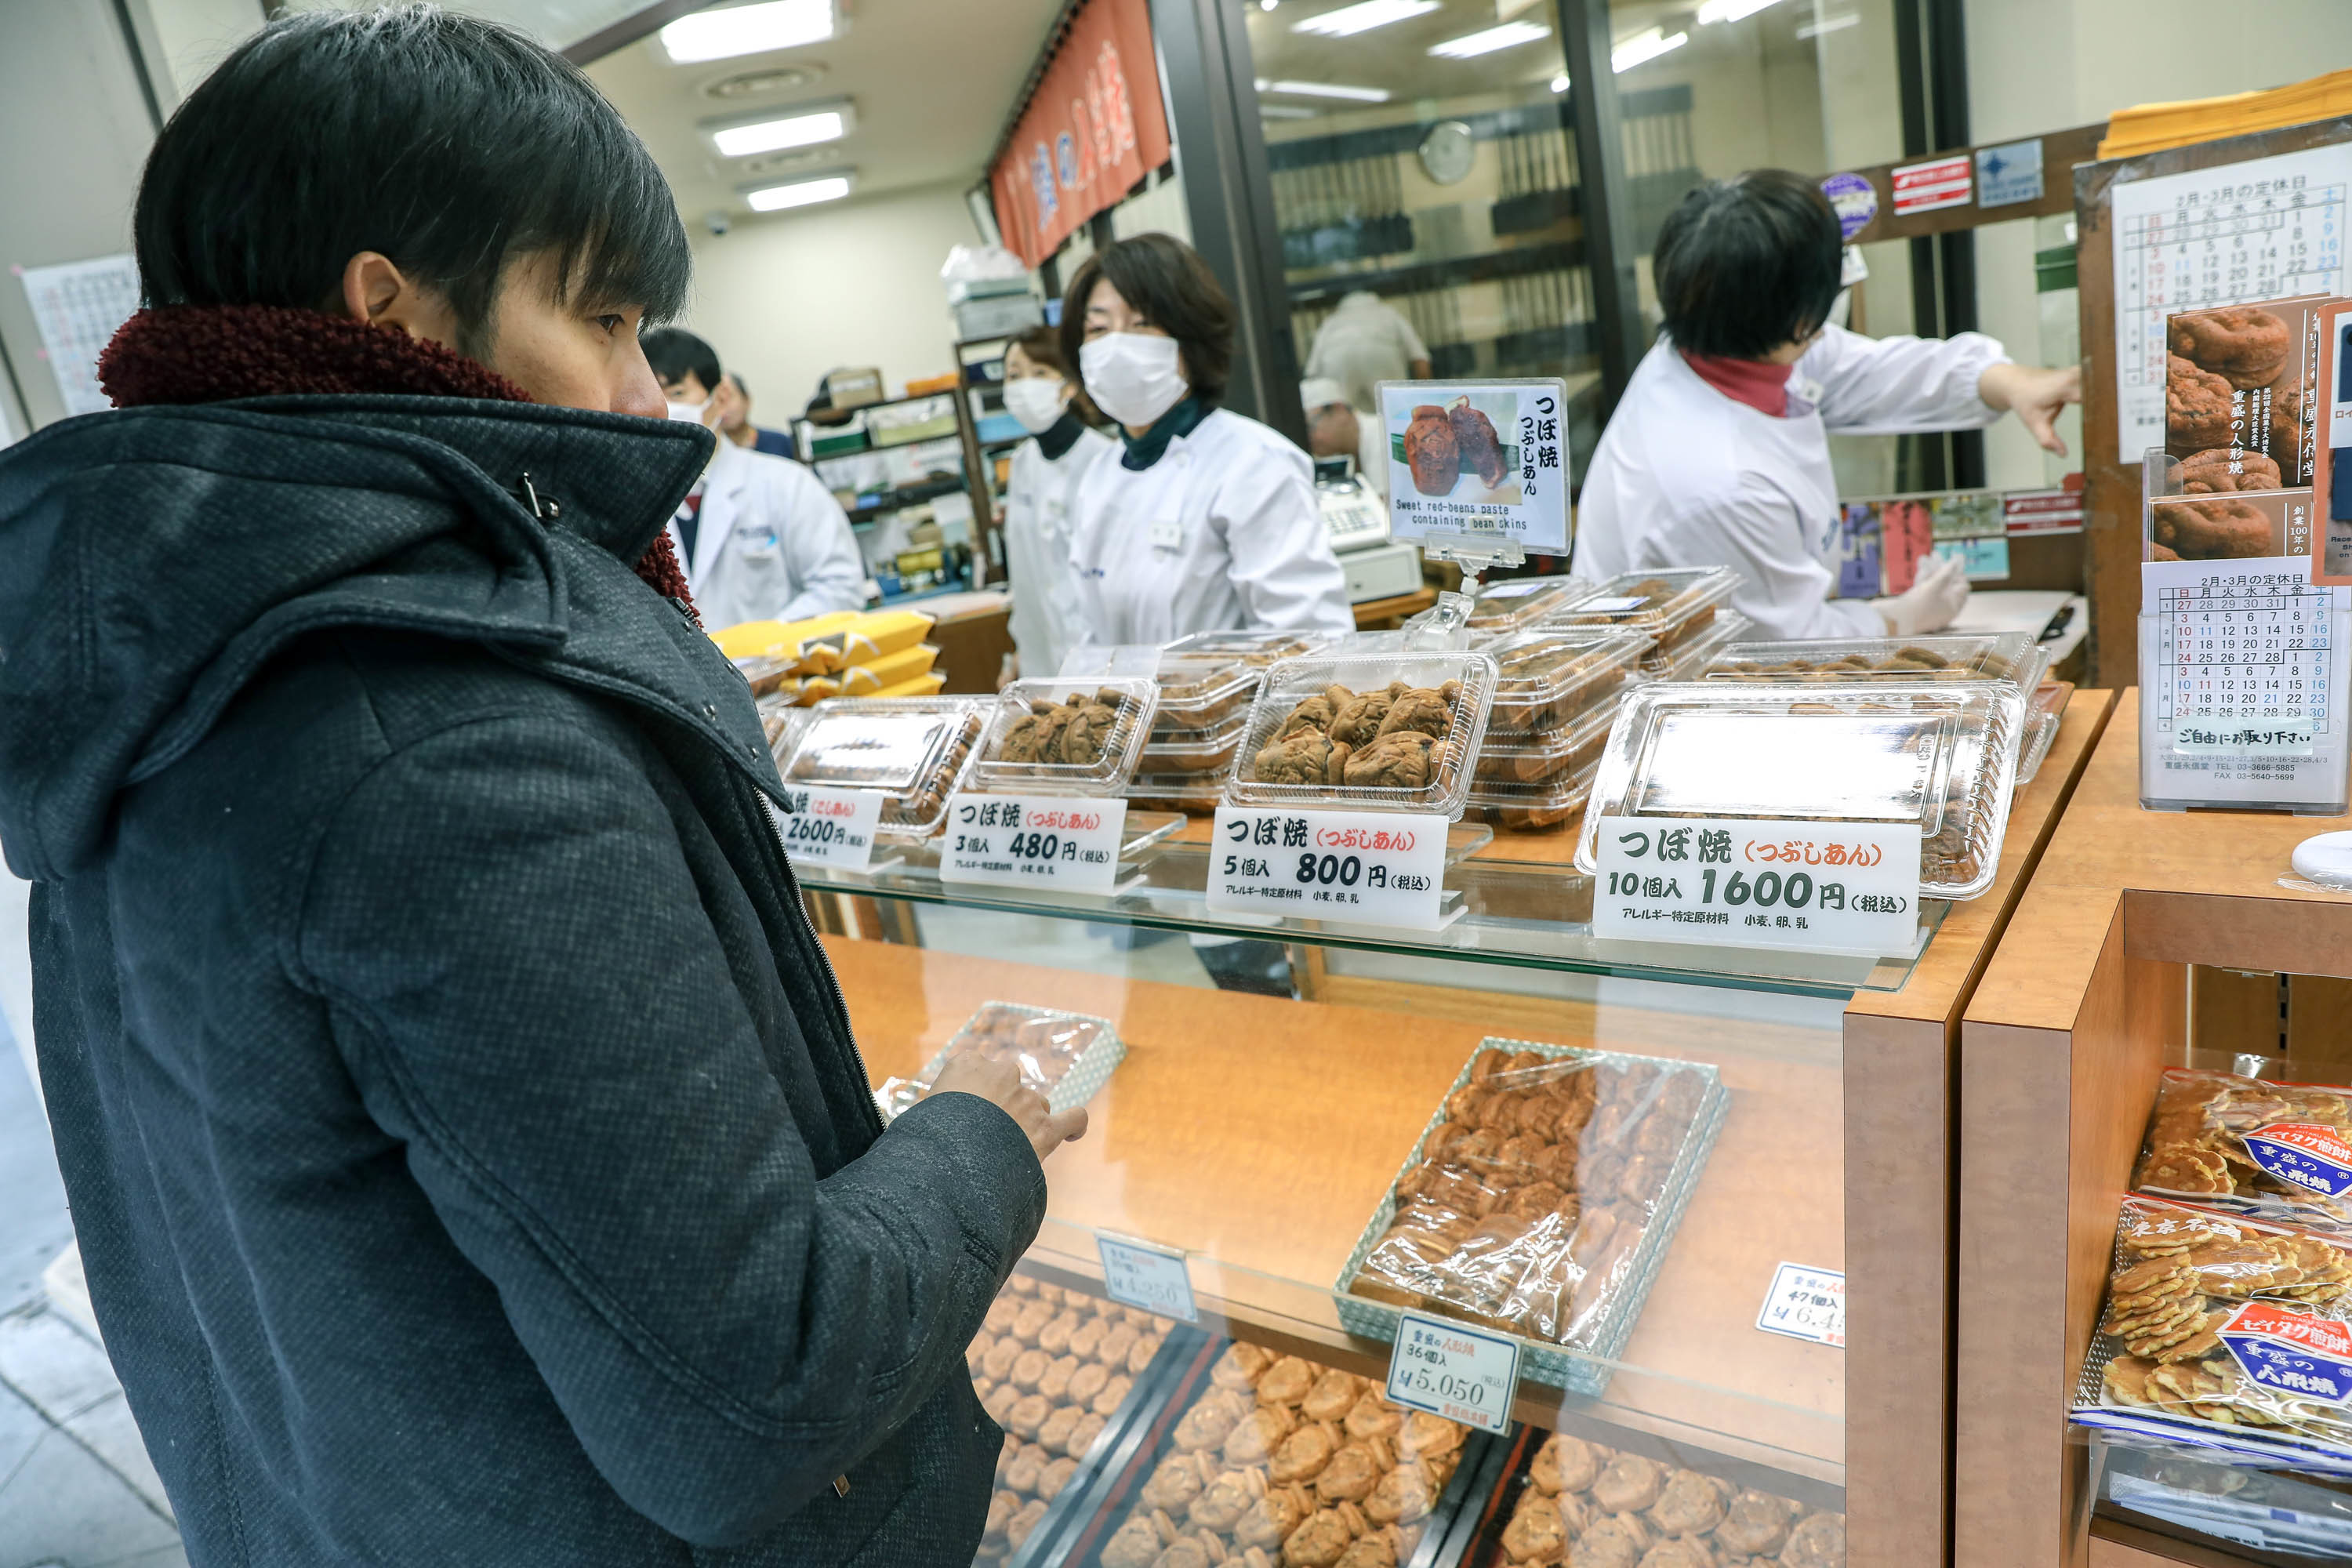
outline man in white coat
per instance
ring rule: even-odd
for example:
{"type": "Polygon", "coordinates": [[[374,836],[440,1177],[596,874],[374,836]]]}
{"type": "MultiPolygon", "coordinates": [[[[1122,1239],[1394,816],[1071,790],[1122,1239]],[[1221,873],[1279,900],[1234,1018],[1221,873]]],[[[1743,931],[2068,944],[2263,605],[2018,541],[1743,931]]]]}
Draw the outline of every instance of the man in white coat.
{"type": "MultiPolygon", "coordinates": [[[[704,625],[714,629],[752,620],[791,621],[865,605],[865,568],[845,511],[810,469],[796,462],[747,448],[721,437],[706,472],[671,521],[670,530],[704,625]]],[[[722,380],[719,360],[708,342],[683,330],[664,329],[645,334],[643,349],[666,394],[671,416],[717,427],[721,407],[712,395],[722,380]]]]}
{"type": "Polygon", "coordinates": [[[1836,216],[1814,184],[1800,175],[1767,169],[1694,190],[1662,226],[1653,258],[1664,331],[1637,369],[1593,456],[1580,496],[1572,573],[1586,581],[1668,567],[1729,565],[1742,579],[1732,603],[1768,640],[1919,635],[1949,625],[1965,606],[1969,590],[1957,559],[1926,561],[1907,592],[1880,600],[1831,599],[1843,541],[1826,434],[1928,431],[1984,426],[2011,410],[2047,450],[2065,451],[2053,424],[2063,405],[2080,400],[2080,368],[2042,369],[2011,363],[1999,341],[1971,331],[1943,341],[1902,336],[1875,341],[1827,323],[1840,289],[1843,241],[1836,216]]]}

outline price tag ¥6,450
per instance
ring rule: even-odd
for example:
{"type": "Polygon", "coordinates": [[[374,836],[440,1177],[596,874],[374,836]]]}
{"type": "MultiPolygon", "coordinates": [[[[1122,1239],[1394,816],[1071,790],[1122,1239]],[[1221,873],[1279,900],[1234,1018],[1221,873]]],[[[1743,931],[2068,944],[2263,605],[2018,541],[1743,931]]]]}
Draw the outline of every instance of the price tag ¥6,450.
{"type": "Polygon", "coordinates": [[[956,794],[950,800],[941,853],[941,879],[1108,894],[1115,885],[1127,804],[1124,800],[1087,797],[956,794]]]}
{"type": "Polygon", "coordinates": [[[796,862],[864,871],[870,864],[883,798],[881,792],[862,789],[791,788],[785,792],[792,808],[790,815],[779,816],[778,825],[788,858],[796,862]]]}
{"type": "Polygon", "coordinates": [[[1510,1340],[1442,1319],[1409,1312],[1402,1314],[1388,1376],[1387,1395],[1392,1402],[1500,1435],[1508,1430],[1518,1373],[1518,1347],[1510,1340]]]}
{"type": "Polygon", "coordinates": [[[1221,806],[1215,811],[1206,902],[1212,911],[1249,915],[1273,915],[1427,930],[1442,927],[1442,886],[1449,822],[1434,815],[1356,813],[1221,806]]]}
{"type": "Polygon", "coordinates": [[[1598,825],[1592,930],[1596,937],[1691,942],[1722,946],[1783,947],[1874,956],[1907,953],[1916,940],[1921,835],[1916,825],[1721,818],[1610,816],[1598,825]]]}
{"type": "Polygon", "coordinates": [[[1842,1349],[1845,1346],[1845,1279],[1844,1273],[1781,1262],[1756,1321],[1758,1330],[1818,1342],[1842,1349]]]}
{"type": "Polygon", "coordinates": [[[1105,1294],[1116,1302],[1189,1322],[1198,1321],[1198,1314],[1182,1253],[1145,1242],[1097,1234],[1097,1249],[1104,1268],[1105,1294]]]}

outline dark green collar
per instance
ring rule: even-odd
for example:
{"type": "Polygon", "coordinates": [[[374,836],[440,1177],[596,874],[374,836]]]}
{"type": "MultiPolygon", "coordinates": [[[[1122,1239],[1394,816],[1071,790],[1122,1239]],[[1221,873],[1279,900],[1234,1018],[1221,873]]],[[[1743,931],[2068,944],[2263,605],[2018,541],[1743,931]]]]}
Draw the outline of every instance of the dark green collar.
{"type": "Polygon", "coordinates": [[[1187,395],[1147,429],[1140,438],[1130,435],[1123,426],[1118,430],[1125,450],[1121,458],[1121,467],[1133,471],[1148,470],[1158,462],[1174,438],[1189,434],[1212,412],[1212,405],[1196,395],[1187,395]]]}
{"type": "Polygon", "coordinates": [[[1066,410],[1055,423],[1034,437],[1045,458],[1049,461],[1057,461],[1066,454],[1085,432],[1086,426],[1073,415],[1066,410]]]}

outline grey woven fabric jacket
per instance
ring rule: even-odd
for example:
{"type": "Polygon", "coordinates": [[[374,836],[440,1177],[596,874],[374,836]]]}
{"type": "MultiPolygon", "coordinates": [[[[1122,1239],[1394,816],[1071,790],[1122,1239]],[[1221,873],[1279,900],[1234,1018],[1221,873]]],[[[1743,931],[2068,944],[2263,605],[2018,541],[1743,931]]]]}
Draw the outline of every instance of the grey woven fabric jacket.
{"type": "Polygon", "coordinates": [[[801,913],[771,816],[776,780],[745,685],[707,639],[628,568],[699,473],[709,437],[686,426],[517,405],[343,396],[114,412],[56,425],[0,455],[0,841],[34,889],[35,1026],[48,1107],[101,1328],[197,1566],[968,1563],[1003,1436],[975,1399],[961,1353],[1045,1210],[1043,1172],[1013,1120],[969,1095],[919,1104],[884,1135],[828,965],[801,913]]]}

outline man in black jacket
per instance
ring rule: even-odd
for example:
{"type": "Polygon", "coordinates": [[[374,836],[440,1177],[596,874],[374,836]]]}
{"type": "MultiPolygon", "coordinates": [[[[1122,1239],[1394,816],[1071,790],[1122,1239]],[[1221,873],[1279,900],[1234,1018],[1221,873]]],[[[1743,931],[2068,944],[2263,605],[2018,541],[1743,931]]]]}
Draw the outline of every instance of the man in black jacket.
{"type": "Polygon", "coordinates": [[[780,851],[777,784],[745,686],[693,623],[661,529],[709,456],[709,432],[667,421],[635,334],[682,300],[688,254],[669,194],[641,147],[576,70],[496,26],[412,8],[281,20],[236,53],[178,111],[152,154],[135,225],[147,302],[101,363],[120,411],[54,425],[0,458],[0,842],[35,888],[33,952],[40,1067],[95,1302],[110,1350],[197,1564],[763,1564],[968,1563],[1002,1439],[974,1398],[961,1355],[1045,1206],[1041,1156],[1080,1130],[994,1067],[959,1065],[885,1133],[839,996],[780,851]]]}

